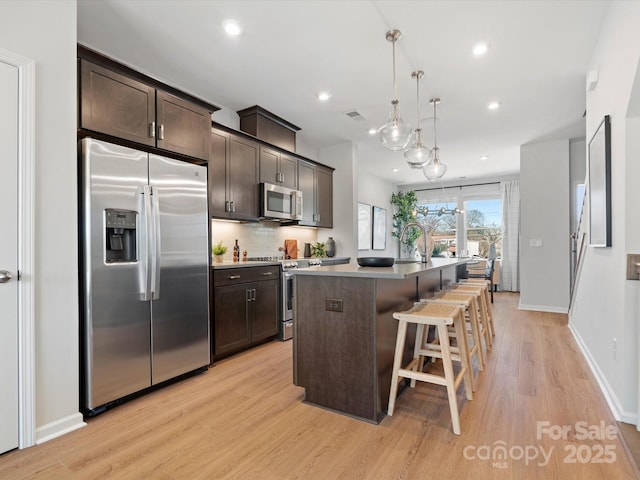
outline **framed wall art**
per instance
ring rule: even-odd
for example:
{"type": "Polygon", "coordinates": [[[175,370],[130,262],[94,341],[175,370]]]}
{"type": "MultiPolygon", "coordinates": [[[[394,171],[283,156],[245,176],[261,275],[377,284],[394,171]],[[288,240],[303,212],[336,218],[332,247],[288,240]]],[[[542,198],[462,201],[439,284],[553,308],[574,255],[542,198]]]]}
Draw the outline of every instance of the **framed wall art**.
{"type": "Polygon", "coordinates": [[[357,213],[358,217],[358,250],[370,250],[371,248],[372,231],[371,218],[371,207],[370,205],[358,202],[358,208],[357,213]]]}
{"type": "Polygon", "coordinates": [[[601,123],[589,143],[588,152],[588,177],[589,231],[589,245],[593,247],[612,247],[611,229],[611,131],[610,116],[606,115],[601,123]]]}
{"type": "Polygon", "coordinates": [[[386,209],[379,207],[373,206],[372,220],[373,230],[373,250],[386,250],[386,230],[387,220],[386,209]]]}

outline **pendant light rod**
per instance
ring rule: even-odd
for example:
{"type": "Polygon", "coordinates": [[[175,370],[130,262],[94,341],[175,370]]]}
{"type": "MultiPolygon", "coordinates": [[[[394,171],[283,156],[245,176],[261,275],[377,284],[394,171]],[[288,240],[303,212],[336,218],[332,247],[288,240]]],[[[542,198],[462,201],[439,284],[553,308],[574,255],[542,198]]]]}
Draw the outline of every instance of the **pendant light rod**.
{"type": "Polygon", "coordinates": [[[420,101],[419,103],[420,96],[420,92],[419,88],[420,84],[420,81],[424,75],[424,72],[421,70],[417,70],[411,73],[411,78],[416,79],[417,91],[417,120],[418,122],[416,127],[416,131],[421,129],[420,118],[421,120],[420,111],[420,101]]]}
{"type": "Polygon", "coordinates": [[[392,103],[398,104],[397,96],[396,77],[396,53],[395,47],[396,41],[401,38],[401,33],[398,29],[394,29],[386,32],[386,40],[392,43],[392,55],[393,77],[393,99],[392,103]]]}
{"type": "Polygon", "coordinates": [[[439,102],[440,104],[440,98],[436,97],[435,97],[431,99],[430,98],[430,103],[433,104],[434,112],[434,148],[437,147],[437,124],[436,107],[439,102]]]}

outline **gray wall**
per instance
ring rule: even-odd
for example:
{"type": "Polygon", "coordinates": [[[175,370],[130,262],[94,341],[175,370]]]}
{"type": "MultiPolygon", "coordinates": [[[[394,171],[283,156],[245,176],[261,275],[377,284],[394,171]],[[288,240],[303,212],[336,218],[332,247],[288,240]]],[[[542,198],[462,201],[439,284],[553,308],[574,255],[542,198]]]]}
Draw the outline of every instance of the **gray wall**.
{"type": "Polygon", "coordinates": [[[36,439],[40,440],[80,426],[83,419],[78,412],[79,371],[78,366],[78,326],[76,157],[76,1],[5,1],[1,3],[2,25],[0,32],[0,46],[36,61],[35,192],[35,309],[36,365],[35,377],[36,439]]]}
{"type": "Polygon", "coordinates": [[[570,239],[569,164],[569,139],[565,139],[525,145],[521,146],[520,171],[521,211],[520,270],[521,287],[520,308],[526,309],[566,313],[569,305],[570,239]]]}
{"type": "Polygon", "coordinates": [[[640,50],[640,2],[612,2],[602,27],[597,45],[585,74],[592,70],[598,71],[598,83],[595,89],[586,92],[587,103],[586,138],[591,138],[605,115],[611,115],[612,181],[612,246],[608,248],[587,247],[576,291],[569,324],[594,372],[616,417],[628,423],[639,423],[639,363],[638,359],[640,307],[640,282],[626,279],[626,253],[640,253],[640,223],[638,219],[638,205],[640,201],[640,161],[640,72],[639,68],[640,50]]]}

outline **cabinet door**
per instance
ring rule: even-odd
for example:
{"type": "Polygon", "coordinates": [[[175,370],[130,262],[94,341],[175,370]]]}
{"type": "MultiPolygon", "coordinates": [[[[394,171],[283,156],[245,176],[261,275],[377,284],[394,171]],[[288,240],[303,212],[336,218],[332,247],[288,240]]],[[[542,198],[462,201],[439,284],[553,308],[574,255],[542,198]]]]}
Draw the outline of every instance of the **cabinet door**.
{"type": "Polygon", "coordinates": [[[317,227],[333,228],[333,200],[332,177],[333,172],[329,169],[318,166],[316,170],[317,192],[316,202],[317,208],[317,227]]]}
{"type": "Polygon", "coordinates": [[[285,154],[281,154],[280,157],[279,170],[281,174],[281,180],[282,185],[288,188],[297,189],[298,187],[297,179],[298,177],[298,161],[296,158],[289,156],[285,154]]]}
{"type": "Polygon", "coordinates": [[[230,218],[253,220],[258,220],[259,200],[258,192],[259,168],[259,148],[257,143],[249,141],[239,136],[229,135],[229,154],[227,160],[227,170],[229,195],[228,200],[233,202],[230,218]]]}
{"type": "Polygon", "coordinates": [[[279,166],[278,168],[280,154],[273,150],[264,147],[260,147],[260,182],[274,184],[280,184],[279,166]]]}
{"type": "Polygon", "coordinates": [[[225,132],[216,130],[212,130],[210,134],[210,152],[208,166],[209,209],[210,216],[215,217],[229,217],[226,207],[226,202],[228,194],[227,189],[227,175],[226,170],[228,151],[229,135],[225,132]]]}
{"type": "Polygon", "coordinates": [[[249,284],[241,284],[214,288],[214,307],[215,311],[214,322],[214,356],[218,357],[236,351],[249,344],[251,339],[249,318],[247,308],[248,303],[247,299],[249,284]]]}
{"type": "Polygon", "coordinates": [[[162,149],[176,152],[202,159],[209,159],[209,139],[211,127],[211,116],[208,110],[163,91],[157,90],[157,146],[162,149]]]}
{"type": "Polygon", "coordinates": [[[253,300],[250,302],[251,332],[251,341],[255,342],[269,338],[277,334],[279,329],[279,303],[278,286],[279,282],[276,280],[257,282],[250,285],[254,290],[253,300]]]}
{"type": "Polygon", "coordinates": [[[303,219],[298,223],[305,225],[315,226],[316,200],[316,168],[314,164],[302,161],[298,161],[298,190],[302,191],[303,203],[303,219]]]}
{"type": "Polygon", "coordinates": [[[89,62],[83,59],[81,63],[80,108],[80,127],[151,146],[155,146],[156,142],[154,129],[152,125],[156,118],[155,103],[155,89],[142,83],[89,62]]]}

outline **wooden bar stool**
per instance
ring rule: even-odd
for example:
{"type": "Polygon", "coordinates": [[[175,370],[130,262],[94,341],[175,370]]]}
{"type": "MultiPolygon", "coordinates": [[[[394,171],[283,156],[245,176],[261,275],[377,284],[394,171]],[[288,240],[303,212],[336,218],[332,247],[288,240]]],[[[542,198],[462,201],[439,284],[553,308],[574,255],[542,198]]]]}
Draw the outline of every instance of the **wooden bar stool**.
{"type": "Polygon", "coordinates": [[[494,326],[492,309],[491,304],[493,303],[492,299],[490,302],[491,283],[480,279],[468,279],[453,285],[457,285],[467,287],[481,287],[485,300],[485,305],[487,312],[489,320],[490,331],[492,336],[495,336],[495,330],[494,326]]]}
{"type": "Polygon", "coordinates": [[[445,291],[472,293],[476,295],[480,314],[479,319],[485,326],[486,333],[485,337],[487,341],[487,347],[490,349],[492,345],[493,341],[492,337],[495,336],[495,330],[493,324],[493,319],[490,304],[488,300],[487,290],[486,286],[478,284],[461,284],[459,283],[447,286],[445,291]]]}
{"type": "Polygon", "coordinates": [[[388,411],[389,416],[393,415],[399,382],[400,378],[411,378],[411,387],[415,386],[415,380],[446,386],[452,421],[453,433],[460,435],[460,426],[456,390],[463,379],[467,400],[473,399],[472,391],[473,379],[468,367],[469,363],[465,348],[459,348],[459,354],[453,354],[450,349],[448,326],[453,325],[456,332],[456,339],[459,345],[466,345],[466,331],[464,315],[462,309],[459,305],[440,304],[429,303],[429,304],[416,304],[411,310],[404,312],[394,312],[393,317],[399,321],[391,384],[388,411]],[[414,351],[414,358],[405,368],[401,366],[406,337],[407,327],[409,323],[417,324],[418,329],[414,351]],[[418,365],[423,363],[425,356],[435,356],[439,354],[442,359],[444,371],[444,376],[429,373],[425,373],[418,369],[418,365]],[[426,326],[436,326],[439,342],[439,352],[424,349],[423,339],[426,326]],[[462,364],[459,373],[455,376],[452,363],[455,358],[462,364]]]}
{"type": "MultiPolygon", "coordinates": [[[[422,303],[438,303],[458,305],[464,307],[465,317],[470,327],[469,332],[473,341],[473,346],[469,348],[469,355],[470,361],[474,355],[478,365],[478,371],[483,371],[486,362],[482,346],[482,340],[484,337],[484,331],[481,327],[478,317],[478,307],[475,295],[464,292],[451,293],[451,292],[442,291],[436,293],[433,298],[419,300],[422,303]]],[[[486,349],[486,340],[485,342],[485,351],[486,349]]]]}

